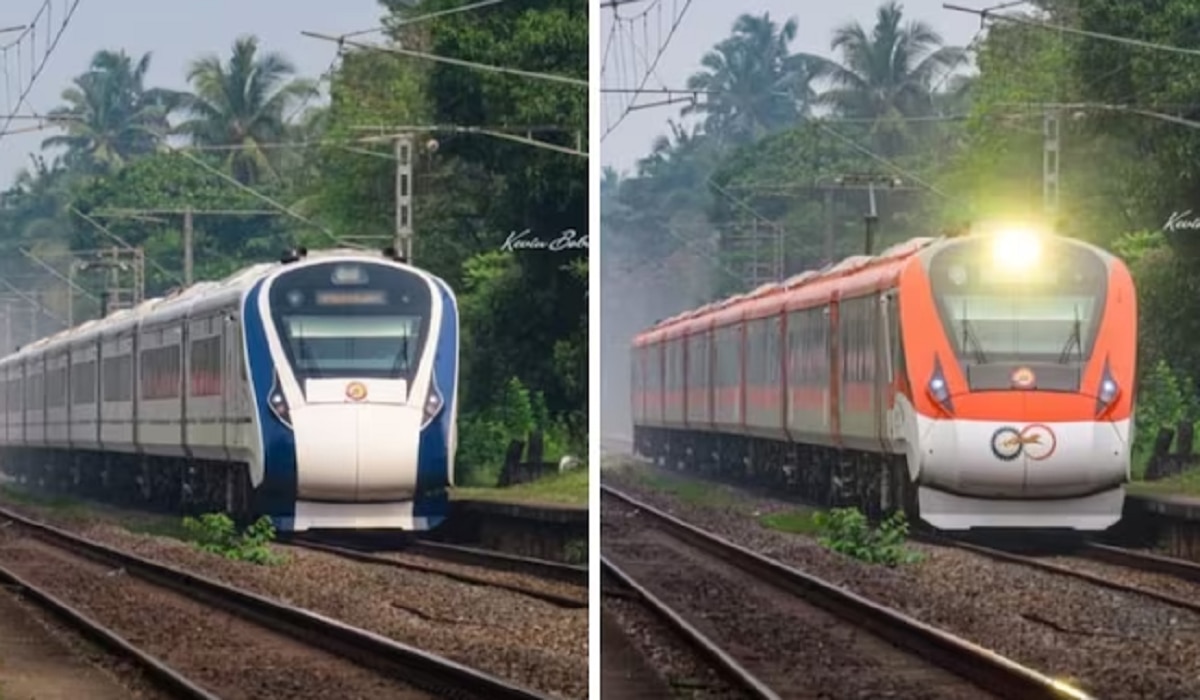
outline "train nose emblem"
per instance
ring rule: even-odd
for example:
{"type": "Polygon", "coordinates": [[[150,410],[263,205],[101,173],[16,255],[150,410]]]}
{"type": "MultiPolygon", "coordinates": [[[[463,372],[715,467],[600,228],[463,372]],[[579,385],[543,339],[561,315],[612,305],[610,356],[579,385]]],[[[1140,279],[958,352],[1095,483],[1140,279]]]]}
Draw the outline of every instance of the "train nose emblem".
{"type": "Polygon", "coordinates": [[[360,382],[352,382],[346,386],[346,397],[352,401],[358,402],[364,400],[367,396],[368,392],[366,386],[360,382]]]}
{"type": "Polygon", "coordinates": [[[1020,430],[1007,426],[998,429],[993,435],[991,442],[991,448],[994,455],[1004,461],[1012,461],[1023,453],[1032,461],[1043,461],[1053,455],[1057,446],[1056,436],[1050,427],[1042,424],[1031,424],[1020,430]]]}
{"type": "Polygon", "coordinates": [[[1015,459],[1021,454],[1022,446],[1020,439],[1020,434],[1016,429],[1009,427],[1003,427],[994,432],[991,442],[991,448],[994,455],[999,459],[1005,461],[1010,461],[1015,459]]]}
{"type": "Polygon", "coordinates": [[[1028,388],[1033,386],[1036,380],[1036,377],[1032,370],[1026,367],[1021,367],[1014,371],[1011,377],[1012,384],[1020,388],[1028,388]]]}

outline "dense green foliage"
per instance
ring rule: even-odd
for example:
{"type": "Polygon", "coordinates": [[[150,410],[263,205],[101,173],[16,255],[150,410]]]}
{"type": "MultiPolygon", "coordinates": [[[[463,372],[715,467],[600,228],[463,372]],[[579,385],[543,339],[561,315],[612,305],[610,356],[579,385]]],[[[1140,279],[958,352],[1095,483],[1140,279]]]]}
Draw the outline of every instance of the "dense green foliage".
{"type": "Polygon", "coordinates": [[[277,535],[270,518],[265,516],[239,533],[235,524],[227,515],[219,513],[209,513],[196,518],[188,517],[183,520],[184,530],[188,537],[198,549],[233,560],[248,562],[261,565],[271,565],[280,563],[283,559],[271,550],[270,545],[277,535]]]}
{"type": "Polygon", "coordinates": [[[693,83],[728,92],[691,111],[706,118],[692,130],[674,125],[628,177],[608,171],[603,184],[604,265],[687,256],[715,236],[718,249],[707,299],[739,292],[863,250],[867,193],[835,186],[836,177],[857,174],[897,177],[902,187],[877,191],[880,222],[874,249],[915,236],[928,236],[980,219],[1005,218],[1048,223],[1062,233],[1106,247],[1127,259],[1138,285],[1142,414],[1138,418],[1139,454],[1153,441],[1153,425],[1200,418],[1191,408],[1200,376],[1200,355],[1191,351],[1200,336],[1200,233],[1194,225],[1171,226],[1172,215],[1190,223],[1200,211],[1200,135],[1194,102],[1200,56],[1083,37],[1039,25],[1059,25],[1178,47],[1191,47],[1200,19],[1200,5],[1186,0],[1072,2],[1041,0],[1024,11],[1025,22],[990,21],[966,50],[945,47],[937,35],[889,1],[869,21],[844,25],[831,35],[831,56],[792,52],[788,45],[793,29],[761,17],[743,17],[705,60],[693,83]],[[1060,117],[1060,185],[1057,211],[1049,220],[1043,205],[1043,123],[1047,112],[1060,117]],[[1178,400],[1156,391],[1162,385],[1178,387],[1178,400]],[[961,59],[974,58],[974,72],[961,59]]]}
{"type": "Polygon", "coordinates": [[[818,532],[818,541],[829,549],[869,563],[893,566],[920,561],[920,555],[906,547],[908,525],[903,512],[899,511],[894,513],[876,527],[871,525],[865,515],[855,508],[843,508],[814,514],[813,519],[818,532]]]}
{"type": "MultiPolygon", "coordinates": [[[[587,387],[587,249],[502,251],[509,234],[524,231],[548,243],[570,229],[587,238],[586,159],[461,128],[465,126],[512,132],[526,125],[555,127],[532,134],[537,140],[574,149],[587,142],[587,90],[578,86],[489,72],[366,48],[346,48],[327,77],[298,78],[290,61],[249,36],[238,38],[226,54],[199,56],[187,69],[188,93],[145,86],[151,55],[133,59],[120,51],[102,51],[62,95],[61,134],[52,137],[12,188],[0,196],[0,275],[39,293],[48,312],[64,320],[68,302],[63,282],[24,258],[18,249],[30,250],[65,275],[69,260],[121,240],[146,251],[146,296],[161,294],[183,283],[182,210],[189,207],[195,214],[195,279],[213,279],[297,245],[318,248],[353,244],[379,248],[391,243],[396,221],[396,168],[390,135],[414,127],[414,261],[449,282],[461,306],[460,483],[488,484],[508,442],[536,428],[547,431],[547,458],[585,450],[587,387]],[[327,79],[330,103],[322,106],[315,93],[327,79]],[[135,216],[129,210],[161,210],[135,216]]],[[[381,1],[386,47],[395,46],[468,61],[582,79],[587,77],[587,17],[584,5],[568,0],[511,3],[404,24],[400,20],[455,6],[446,0],[381,1]]],[[[75,322],[96,315],[104,279],[95,273],[79,273],[75,322]]],[[[58,329],[43,316],[38,335],[58,329]]]]}

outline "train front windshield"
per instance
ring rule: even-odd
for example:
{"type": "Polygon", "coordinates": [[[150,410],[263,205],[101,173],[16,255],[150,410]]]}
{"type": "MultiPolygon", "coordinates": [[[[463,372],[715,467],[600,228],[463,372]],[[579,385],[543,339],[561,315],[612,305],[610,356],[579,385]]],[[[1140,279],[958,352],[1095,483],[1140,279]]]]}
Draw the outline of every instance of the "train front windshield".
{"type": "Polygon", "coordinates": [[[978,365],[996,363],[1027,362],[1074,364],[1089,358],[1103,311],[1107,285],[1107,269],[1103,260],[1092,250],[1051,238],[1032,240],[1027,248],[1003,248],[1003,241],[991,236],[967,238],[937,254],[929,264],[932,289],[945,330],[962,363],[978,365]]]}
{"type": "Polygon", "coordinates": [[[411,379],[421,359],[429,330],[430,294],[426,280],[402,270],[372,263],[328,263],[301,268],[281,274],[274,282],[270,294],[273,319],[289,361],[298,380],[329,378],[362,378],[411,379]]]}

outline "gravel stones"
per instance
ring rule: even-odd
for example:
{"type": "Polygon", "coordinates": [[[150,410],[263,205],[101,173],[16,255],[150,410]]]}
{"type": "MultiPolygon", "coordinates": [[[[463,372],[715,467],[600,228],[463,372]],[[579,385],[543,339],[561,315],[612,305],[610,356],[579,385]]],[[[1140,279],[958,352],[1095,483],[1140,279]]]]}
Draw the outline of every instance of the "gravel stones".
{"type": "Polygon", "coordinates": [[[607,498],[602,507],[602,543],[605,554],[743,665],[752,674],[783,697],[870,698],[938,698],[970,700],[987,696],[986,692],[960,678],[899,649],[820,608],[667,535],[634,508],[607,498]]]}
{"type": "Polygon", "coordinates": [[[94,515],[77,511],[58,515],[51,509],[5,503],[9,507],[63,527],[94,540],[160,562],[172,565],[330,617],[545,693],[565,698],[587,698],[588,676],[588,618],[587,609],[566,609],[514,592],[455,581],[439,575],[352,561],[330,554],[273,545],[274,551],[285,556],[285,562],[274,566],[259,566],[202,552],[176,539],[132,533],[114,523],[120,514],[94,515]]]}
{"type": "Polygon", "coordinates": [[[18,575],[48,591],[224,700],[283,697],[318,700],[335,696],[350,699],[425,700],[433,696],[361,668],[353,664],[141,580],[55,548],[10,529],[0,536],[0,562],[18,575]]]}
{"type": "Polygon", "coordinates": [[[824,549],[813,539],[766,529],[756,519],[763,513],[795,509],[797,505],[714,484],[704,486],[719,497],[687,500],[645,487],[644,480],[618,469],[604,472],[605,481],[698,526],[971,641],[1056,678],[1077,683],[1094,695],[1112,700],[1139,698],[1177,700],[1200,698],[1200,615],[1140,596],[1123,594],[1072,578],[1039,571],[960,550],[911,544],[925,558],[919,563],[893,568],[869,565],[824,549]]]}

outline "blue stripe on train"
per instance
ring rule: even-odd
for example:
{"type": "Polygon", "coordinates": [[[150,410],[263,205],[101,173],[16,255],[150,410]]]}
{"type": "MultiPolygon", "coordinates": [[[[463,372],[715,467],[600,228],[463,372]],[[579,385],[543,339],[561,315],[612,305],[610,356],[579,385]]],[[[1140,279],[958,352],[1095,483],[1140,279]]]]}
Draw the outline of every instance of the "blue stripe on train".
{"type": "Polygon", "coordinates": [[[456,304],[446,285],[440,280],[435,280],[435,285],[441,296],[443,311],[436,350],[433,373],[445,404],[439,414],[421,434],[420,439],[414,517],[425,517],[439,520],[448,514],[448,496],[444,487],[449,485],[448,445],[457,388],[455,384],[455,365],[457,361],[458,319],[456,304]]]}
{"type": "Polygon", "coordinates": [[[266,280],[259,280],[244,298],[242,311],[243,327],[256,410],[261,431],[263,449],[264,479],[254,494],[256,513],[270,515],[277,530],[288,531],[293,527],[297,494],[297,465],[295,441],[292,431],[280,423],[268,407],[268,395],[273,385],[275,366],[267,340],[265,325],[257,303],[266,280]]]}

